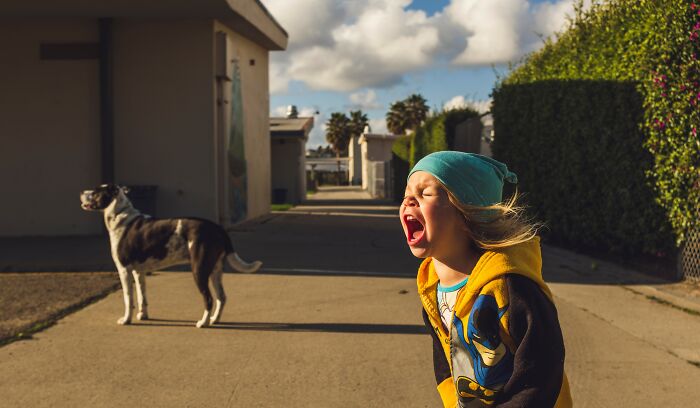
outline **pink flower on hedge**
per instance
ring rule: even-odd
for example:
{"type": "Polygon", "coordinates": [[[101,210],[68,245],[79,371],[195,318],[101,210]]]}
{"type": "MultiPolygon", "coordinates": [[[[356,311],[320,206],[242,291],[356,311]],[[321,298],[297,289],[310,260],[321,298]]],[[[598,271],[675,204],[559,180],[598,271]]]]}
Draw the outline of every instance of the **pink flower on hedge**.
{"type": "Polygon", "coordinates": [[[696,127],[693,127],[691,131],[691,132],[693,135],[693,136],[697,137],[697,131],[696,127]]]}

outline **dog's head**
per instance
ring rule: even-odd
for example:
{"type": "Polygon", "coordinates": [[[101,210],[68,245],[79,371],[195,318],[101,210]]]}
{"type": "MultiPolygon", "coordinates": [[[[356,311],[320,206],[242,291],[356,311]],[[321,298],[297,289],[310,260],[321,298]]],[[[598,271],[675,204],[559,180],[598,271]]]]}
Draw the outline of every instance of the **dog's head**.
{"type": "Polygon", "coordinates": [[[112,204],[115,200],[122,199],[126,199],[125,195],[129,190],[125,187],[120,186],[113,184],[104,184],[94,189],[83,191],[80,196],[81,206],[84,210],[91,211],[103,211],[112,204]]]}

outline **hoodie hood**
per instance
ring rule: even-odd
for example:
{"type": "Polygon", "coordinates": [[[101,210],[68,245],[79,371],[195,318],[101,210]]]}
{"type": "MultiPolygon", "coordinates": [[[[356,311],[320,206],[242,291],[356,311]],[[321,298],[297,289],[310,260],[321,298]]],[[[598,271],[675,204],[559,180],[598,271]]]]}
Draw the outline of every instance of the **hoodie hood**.
{"type": "MultiPolygon", "coordinates": [[[[502,277],[507,274],[516,274],[524,276],[537,283],[548,298],[553,301],[551,292],[542,278],[542,261],[539,237],[535,237],[528,241],[502,249],[486,251],[480,258],[470,275],[462,295],[463,299],[459,302],[463,305],[471,305],[471,298],[477,297],[484,286],[490,282],[502,277]]],[[[439,279],[433,265],[432,258],[428,257],[423,261],[418,271],[417,282],[419,295],[425,307],[434,309],[436,298],[436,289],[439,279]]],[[[435,309],[427,312],[436,313],[435,309]]]]}

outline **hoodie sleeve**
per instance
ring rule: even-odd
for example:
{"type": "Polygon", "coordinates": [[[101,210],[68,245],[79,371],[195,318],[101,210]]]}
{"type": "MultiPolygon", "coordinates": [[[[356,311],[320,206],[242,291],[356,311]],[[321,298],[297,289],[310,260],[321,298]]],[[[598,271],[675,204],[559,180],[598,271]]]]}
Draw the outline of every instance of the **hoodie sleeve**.
{"type": "Polygon", "coordinates": [[[563,381],[565,350],[556,308],[535,282],[521,275],[506,275],[506,281],[509,297],[509,331],[515,345],[513,373],[501,392],[497,403],[497,407],[554,407],[563,381]]]}
{"type": "Polygon", "coordinates": [[[457,406],[456,391],[448,362],[436,332],[437,328],[433,327],[429,319],[426,311],[422,310],[423,319],[427,330],[430,334],[433,341],[433,358],[434,372],[437,385],[437,389],[443,403],[444,407],[452,408],[457,406]]]}

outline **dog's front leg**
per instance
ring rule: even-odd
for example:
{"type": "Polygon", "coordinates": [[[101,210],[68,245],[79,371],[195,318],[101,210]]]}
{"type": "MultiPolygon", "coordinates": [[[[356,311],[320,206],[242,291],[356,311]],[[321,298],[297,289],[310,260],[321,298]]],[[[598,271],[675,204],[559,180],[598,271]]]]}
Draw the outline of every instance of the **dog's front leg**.
{"type": "Polygon", "coordinates": [[[125,308],[125,315],[116,322],[121,325],[126,325],[131,323],[132,305],[132,300],[133,286],[131,278],[126,268],[120,267],[118,271],[123,291],[123,295],[125,308]]]}
{"type": "Polygon", "coordinates": [[[140,272],[137,270],[133,270],[132,273],[135,281],[137,298],[138,307],[137,320],[148,320],[148,306],[147,302],[146,293],[145,273],[140,272]]]}

